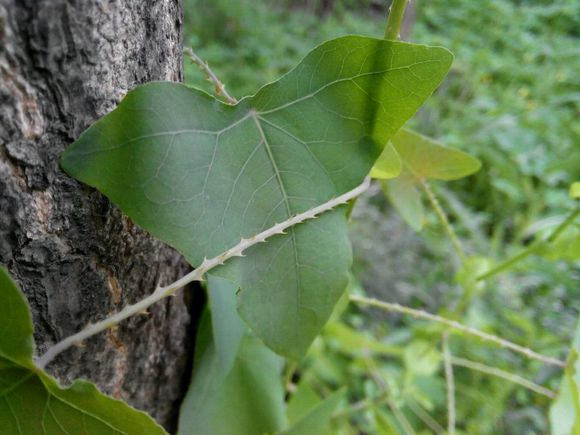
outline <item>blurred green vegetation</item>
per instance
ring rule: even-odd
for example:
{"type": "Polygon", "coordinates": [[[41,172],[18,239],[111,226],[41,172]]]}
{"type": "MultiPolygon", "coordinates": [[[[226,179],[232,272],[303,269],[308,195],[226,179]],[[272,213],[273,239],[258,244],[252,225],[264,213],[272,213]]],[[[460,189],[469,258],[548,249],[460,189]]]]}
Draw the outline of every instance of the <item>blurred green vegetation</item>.
{"type": "MultiPolygon", "coordinates": [[[[419,0],[412,3],[415,15],[408,41],[445,46],[455,54],[454,68],[442,86],[410,124],[418,131],[477,156],[484,164],[480,173],[460,181],[432,186],[450,219],[470,259],[462,269],[452,255],[449,241],[432,210],[426,216],[426,226],[418,235],[403,226],[380,191],[358,203],[354,215],[353,236],[356,258],[351,291],[398,301],[445,315],[477,328],[530,347],[545,354],[563,358],[580,309],[580,254],[562,255],[564,247],[526,258],[509,271],[476,285],[471,278],[476,268],[484,269],[526,248],[531,242],[551,232],[573,206],[567,187],[580,176],[580,3],[575,0],[537,1],[527,0],[419,0]]],[[[400,412],[418,433],[433,433],[446,426],[445,380],[441,362],[441,327],[398,315],[376,315],[350,307],[327,327],[293,377],[300,384],[305,382],[323,396],[346,384],[351,405],[372,397],[381,398],[356,412],[341,414],[336,422],[342,433],[403,433],[400,412]]],[[[185,43],[207,62],[236,97],[252,94],[261,86],[285,73],[316,45],[329,38],[351,33],[382,37],[387,8],[374,1],[328,1],[186,0],[185,43]]],[[[548,432],[547,411],[551,400],[510,383],[466,368],[455,368],[457,387],[457,425],[459,434],[532,434],[548,432]]],[[[452,354],[506,370],[557,390],[561,371],[463,336],[451,336],[452,354]]],[[[185,59],[185,81],[212,93],[212,86],[197,67],[185,59]]],[[[580,240],[580,224],[576,223],[563,235],[561,244],[580,240]]]]}

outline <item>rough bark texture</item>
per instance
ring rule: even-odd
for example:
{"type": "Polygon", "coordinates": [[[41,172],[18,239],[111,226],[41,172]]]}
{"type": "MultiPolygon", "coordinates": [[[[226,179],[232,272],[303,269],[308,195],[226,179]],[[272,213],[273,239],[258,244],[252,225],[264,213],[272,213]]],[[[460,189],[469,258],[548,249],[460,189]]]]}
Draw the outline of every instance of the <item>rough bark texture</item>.
{"type": "MultiPolygon", "coordinates": [[[[181,80],[181,0],[0,0],[0,262],[6,266],[25,291],[33,313],[37,346],[39,354],[49,345],[150,292],[159,281],[167,284],[186,269],[177,254],[136,227],[97,192],[76,182],[59,169],[58,158],[63,149],[94,121],[111,110],[130,89],[140,83],[152,80],[181,80]]],[[[163,424],[171,426],[174,422],[176,406],[183,393],[190,339],[187,326],[190,316],[180,295],[152,308],[149,314],[130,320],[117,329],[88,340],[83,347],[68,351],[48,367],[64,383],[79,377],[91,379],[104,391],[150,413],[163,424]]]]}

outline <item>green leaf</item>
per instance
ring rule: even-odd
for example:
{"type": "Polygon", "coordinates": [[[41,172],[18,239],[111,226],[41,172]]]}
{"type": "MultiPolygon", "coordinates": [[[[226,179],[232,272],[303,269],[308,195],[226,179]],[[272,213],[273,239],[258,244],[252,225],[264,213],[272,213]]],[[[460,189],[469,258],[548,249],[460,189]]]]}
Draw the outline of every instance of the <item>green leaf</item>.
{"type": "Polygon", "coordinates": [[[432,178],[442,180],[454,180],[468,176],[478,171],[481,166],[481,162],[476,158],[462,151],[450,148],[430,138],[409,129],[403,128],[392,138],[392,142],[404,165],[413,175],[419,179],[426,178],[432,178]]]}
{"type": "Polygon", "coordinates": [[[398,177],[394,179],[382,182],[381,185],[387,197],[391,203],[399,213],[405,222],[416,231],[421,231],[424,220],[424,208],[421,199],[420,193],[416,187],[416,182],[412,174],[407,170],[403,170],[402,174],[398,177]]]}
{"type": "Polygon", "coordinates": [[[426,376],[433,375],[439,368],[441,361],[441,355],[435,346],[428,342],[419,340],[413,342],[405,348],[404,355],[405,364],[409,371],[417,375],[422,375],[426,376]]]}
{"type": "Polygon", "coordinates": [[[284,391],[281,378],[283,360],[270,350],[243,325],[234,307],[236,286],[226,280],[210,276],[208,283],[208,293],[210,297],[210,304],[219,300],[214,296],[218,293],[221,306],[212,305],[213,313],[206,309],[202,317],[197,337],[192,381],[181,408],[178,433],[182,435],[190,434],[201,435],[208,434],[235,435],[271,433],[282,429],[285,425],[284,391]],[[238,332],[227,329],[241,327],[242,340],[232,339],[238,332]],[[222,345],[231,342],[235,350],[224,350],[222,345]]]}
{"type": "Polygon", "coordinates": [[[338,347],[341,352],[354,356],[358,356],[363,355],[368,356],[370,352],[384,355],[395,356],[399,356],[403,353],[401,347],[385,344],[354,329],[342,322],[336,321],[326,325],[323,331],[324,338],[330,345],[338,347]]]}
{"type": "Polygon", "coordinates": [[[93,384],[83,381],[77,381],[67,388],[62,388],[52,377],[33,365],[32,358],[33,345],[31,316],[24,297],[4,268],[0,267],[0,328],[2,332],[0,339],[0,432],[8,434],[41,434],[88,433],[92,435],[109,434],[165,434],[166,432],[147,415],[130,407],[125,403],[101,394],[93,384]]]}
{"type": "MultiPolygon", "coordinates": [[[[354,188],[364,179],[390,137],[413,115],[446,75],[453,57],[444,49],[348,35],[325,43],[314,49],[293,71],[231,107],[198,90],[177,83],[161,82],[146,84],[130,92],[115,110],[90,128],[62,155],[61,166],[72,176],[102,191],[138,224],[182,252],[191,264],[197,267],[205,257],[212,257],[265,229],[354,188]]],[[[213,274],[232,279],[240,289],[238,307],[243,320],[275,351],[296,359],[301,358],[332,312],[332,308],[344,290],[351,258],[344,211],[341,207],[249,250],[246,258],[230,262],[213,274]]]]}
{"type": "Polygon", "coordinates": [[[222,373],[227,374],[231,369],[237,356],[240,344],[246,331],[245,325],[237,313],[236,309],[235,286],[230,282],[224,279],[210,274],[207,279],[208,285],[207,284],[208,301],[211,312],[213,335],[217,356],[222,373]]]}
{"type": "Polygon", "coordinates": [[[331,427],[332,417],[335,411],[345,396],[345,390],[341,389],[328,397],[313,409],[289,429],[283,432],[284,435],[332,435],[337,432],[331,427]]]}
{"type": "Polygon", "coordinates": [[[579,319],[572,345],[558,395],[551,407],[550,413],[551,435],[567,435],[580,433],[580,321],[579,319]]]}
{"type": "Polygon", "coordinates": [[[576,228],[569,228],[553,242],[544,244],[538,253],[551,260],[564,260],[571,261],[580,260],[580,231],[576,228]]]}
{"type": "Polygon", "coordinates": [[[398,154],[391,142],[387,142],[382,152],[372,169],[370,174],[372,178],[379,179],[390,179],[398,177],[400,175],[402,168],[402,164],[398,154]]]}
{"type": "Polygon", "coordinates": [[[575,199],[580,199],[580,182],[573,182],[570,187],[569,192],[569,194],[570,198],[575,199]]]}
{"type": "Polygon", "coordinates": [[[26,366],[31,362],[33,351],[33,327],[31,317],[26,300],[20,290],[10,277],[8,273],[4,268],[0,266],[0,332],[0,357],[10,361],[15,364],[26,366]]]}
{"type": "Polygon", "coordinates": [[[322,401],[318,394],[305,379],[302,379],[298,385],[297,390],[291,396],[288,402],[287,412],[288,422],[292,425],[298,422],[317,406],[322,401]]]}

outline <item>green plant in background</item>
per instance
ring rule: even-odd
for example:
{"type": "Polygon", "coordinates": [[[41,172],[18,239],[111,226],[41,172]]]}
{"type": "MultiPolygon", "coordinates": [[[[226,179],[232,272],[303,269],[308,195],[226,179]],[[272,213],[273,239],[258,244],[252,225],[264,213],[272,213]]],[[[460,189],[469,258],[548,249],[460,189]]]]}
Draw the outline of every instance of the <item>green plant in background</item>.
{"type": "MultiPolygon", "coordinates": [[[[402,127],[440,83],[450,67],[451,55],[443,48],[396,42],[406,1],[394,1],[386,28],[387,41],[355,35],[334,39],[314,48],[294,70],[250,96],[236,101],[200,56],[189,53],[210,80],[218,98],[180,84],[155,82],[134,89],[114,111],[88,129],[62,156],[62,168],[78,179],[101,190],[138,224],[179,250],[196,269],[174,283],[156,289],[150,296],[58,343],[32,363],[30,316],[21,295],[2,270],[0,285],[8,315],[0,315],[0,328],[13,328],[0,343],[0,422],[9,421],[19,434],[31,424],[53,432],[76,430],[74,425],[90,424],[89,433],[162,433],[149,417],[98,393],[90,383],[77,383],[64,391],[41,370],[61,351],[143,310],[191,281],[207,279],[208,304],[201,319],[196,345],[193,379],[180,413],[179,433],[279,433],[294,434],[349,433],[412,433],[425,427],[436,433],[454,433],[458,425],[468,433],[491,433],[514,392],[521,403],[533,400],[520,386],[541,397],[545,408],[555,392],[527,378],[539,365],[563,367],[564,362],[516,343],[475,321],[492,277],[521,264],[532,255],[578,259],[577,243],[563,237],[577,230],[578,206],[548,235],[503,262],[467,251],[427,179],[454,180],[476,172],[482,164],[475,158],[402,127]],[[352,202],[369,187],[368,173],[380,180],[387,196],[417,231],[430,219],[422,208],[422,190],[457,254],[459,298],[439,315],[367,297],[355,277],[349,277],[351,253],[347,235],[347,202],[352,202]],[[405,328],[385,324],[371,334],[356,327],[362,316],[348,302],[427,320],[405,328]],[[510,353],[524,355],[515,372],[496,367],[499,358],[509,358],[510,353]],[[41,416],[34,422],[23,421],[22,409],[29,407],[41,416]],[[476,385],[485,385],[485,397],[469,386],[477,375],[476,385]],[[467,394],[472,401],[456,401],[456,394],[467,394]],[[498,348],[496,352],[477,343],[482,340],[498,348]],[[488,402],[494,399],[488,408],[465,405],[488,402]],[[455,373],[454,366],[470,369],[469,373],[455,373]]],[[[259,26],[248,33],[244,20],[268,20],[272,13],[259,2],[226,4],[200,7],[200,16],[221,23],[223,40],[237,47],[261,36],[259,26]]],[[[558,424],[562,409],[577,409],[576,350],[571,351],[562,388],[552,413],[554,431],[578,424],[577,416],[558,424]]],[[[217,35],[199,33],[200,41],[211,42],[217,35]]],[[[511,317],[520,329],[526,327],[524,318],[511,317]]],[[[569,196],[577,198],[577,186],[573,183],[569,196]]],[[[558,346],[546,353],[559,355],[558,346]]]]}

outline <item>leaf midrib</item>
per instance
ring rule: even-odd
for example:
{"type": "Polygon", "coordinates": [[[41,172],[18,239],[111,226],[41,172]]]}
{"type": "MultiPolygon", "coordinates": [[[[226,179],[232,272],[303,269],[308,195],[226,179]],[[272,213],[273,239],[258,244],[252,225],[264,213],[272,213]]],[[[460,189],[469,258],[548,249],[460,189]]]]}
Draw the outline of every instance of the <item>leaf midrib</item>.
{"type": "MultiPolygon", "coordinates": [[[[256,125],[263,144],[273,168],[282,194],[288,218],[292,217],[292,212],[283,180],[274,157],[272,150],[256,113],[257,112],[250,108],[250,114],[256,125]]],[[[298,267],[299,262],[295,232],[292,226],[288,231],[292,239],[292,243],[294,256],[294,268],[297,285],[297,295],[295,308],[297,315],[298,315],[301,304],[301,279],[298,267]]]]}

